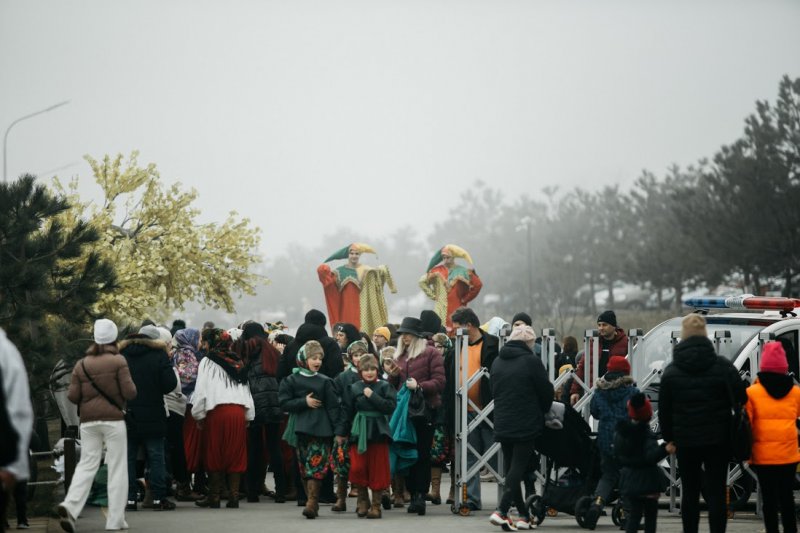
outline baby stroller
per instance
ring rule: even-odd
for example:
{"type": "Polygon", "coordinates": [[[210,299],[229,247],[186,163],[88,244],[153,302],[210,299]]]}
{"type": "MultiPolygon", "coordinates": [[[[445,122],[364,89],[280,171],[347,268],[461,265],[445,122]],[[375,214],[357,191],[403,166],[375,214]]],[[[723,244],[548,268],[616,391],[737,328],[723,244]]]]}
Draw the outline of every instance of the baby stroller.
{"type": "MultiPolygon", "coordinates": [[[[594,490],[600,478],[600,453],[589,425],[578,412],[568,406],[564,413],[563,429],[553,429],[546,427],[536,446],[537,451],[548,459],[541,494],[534,494],[525,499],[530,517],[535,518],[537,524],[541,524],[547,515],[554,516],[561,511],[575,516],[579,526],[586,527],[584,520],[585,514],[592,502],[594,490]]],[[[614,506],[612,517],[616,525],[621,525],[622,507],[618,504],[614,506]]]]}

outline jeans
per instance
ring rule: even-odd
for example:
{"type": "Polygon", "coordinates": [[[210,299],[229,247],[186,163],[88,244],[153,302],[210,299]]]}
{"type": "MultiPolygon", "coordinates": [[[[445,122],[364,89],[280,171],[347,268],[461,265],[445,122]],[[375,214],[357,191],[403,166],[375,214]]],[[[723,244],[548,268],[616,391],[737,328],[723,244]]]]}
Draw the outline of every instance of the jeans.
{"type": "Polygon", "coordinates": [[[610,499],[613,493],[614,489],[618,486],[620,474],[620,467],[612,454],[601,453],[601,477],[595,491],[595,495],[602,498],[603,503],[607,503],[610,499]]]}
{"type": "Polygon", "coordinates": [[[149,481],[154,501],[163,499],[166,495],[166,484],[165,449],[163,437],[140,437],[128,434],[128,501],[135,501],[137,492],[136,462],[139,446],[143,446],[146,456],[146,466],[149,472],[147,476],[149,481]]]}
{"type": "Polygon", "coordinates": [[[793,491],[794,478],[797,464],[793,463],[780,465],[755,465],[754,468],[758,477],[763,504],[763,517],[766,533],[778,533],[778,511],[780,510],[784,533],[796,533],[797,529],[793,491]]]}
{"type": "MultiPolygon", "coordinates": [[[[484,421],[473,431],[468,434],[468,442],[476,451],[482,455],[491,447],[494,442],[494,434],[492,428],[484,421]]],[[[481,486],[480,475],[476,474],[467,482],[467,495],[468,499],[467,504],[478,510],[482,509],[481,498],[481,486]]],[[[467,465],[468,471],[476,463],[478,462],[478,458],[473,453],[467,452],[467,465]]],[[[495,456],[487,463],[497,470],[497,460],[495,456]]],[[[469,423],[478,416],[473,412],[468,412],[467,419],[469,423]]]]}
{"type": "Polygon", "coordinates": [[[521,483],[526,473],[529,469],[530,458],[534,453],[536,441],[532,440],[510,443],[502,443],[502,447],[505,482],[503,493],[499,505],[499,510],[502,515],[508,515],[512,502],[517,508],[520,518],[529,519],[527,506],[521,492],[521,483]]]}
{"type": "Polygon", "coordinates": [[[124,421],[101,421],[82,423],[80,427],[81,443],[81,453],[80,460],[76,468],[68,491],[62,504],[73,518],[77,519],[86,503],[96,473],[100,466],[104,442],[106,447],[105,462],[108,467],[108,513],[106,517],[106,529],[127,529],[128,525],[125,520],[126,486],[128,476],[126,426],[124,421]]]}
{"type": "Polygon", "coordinates": [[[684,533],[697,533],[699,524],[699,499],[703,475],[705,478],[705,497],[708,508],[709,529],[711,533],[724,533],[726,528],[727,516],[725,501],[729,452],[726,446],[705,446],[701,447],[678,447],[677,456],[682,488],[681,516],[684,533]]]}

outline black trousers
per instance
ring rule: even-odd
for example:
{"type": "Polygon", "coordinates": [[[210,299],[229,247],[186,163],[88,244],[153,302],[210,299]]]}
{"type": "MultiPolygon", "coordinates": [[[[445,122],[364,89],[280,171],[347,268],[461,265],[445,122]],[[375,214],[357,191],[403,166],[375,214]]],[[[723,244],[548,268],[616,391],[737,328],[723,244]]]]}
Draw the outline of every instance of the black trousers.
{"type": "Polygon", "coordinates": [[[173,412],[170,412],[167,421],[166,447],[167,457],[166,465],[169,467],[169,473],[178,484],[188,483],[189,479],[186,460],[183,435],[184,417],[173,412]]]}
{"type": "Polygon", "coordinates": [[[265,446],[269,454],[275,481],[275,491],[277,495],[286,495],[286,479],[280,445],[281,436],[279,430],[279,424],[258,424],[252,423],[248,430],[248,455],[247,478],[247,497],[259,495],[267,470],[264,455],[265,446]]]}
{"type": "Polygon", "coordinates": [[[431,465],[430,452],[434,429],[432,424],[421,421],[412,421],[413,425],[416,431],[417,437],[417,448],[418,457],[417,462],[410,468],[406,478],[406,487],[412,494],[417,493],[426,494],[429,490],[431,479],[431,465]]]}
{"type": "Polygon", "coordinates": [[[682,488],[681,516],[684,533],[697,533],[699,524],[699,501],[702,485],[704,489],[706,502],[708,506],[709,533],[724,533],[726,529],[727,517],[727,511],[725,503],[729,451],[727,446],[704,446],[702,447],[678,447],[677,452],[682,488]]]}
{"type": "Polygon", "coordinates": [[[763,516],[766,533],[778,533],[778,512],[780,512],[784,533],[796,533],[797,529],[793,491],[793,486],[797,463],[780,465],[754,465],[759,482],[763,506],[763,516]]]}
{"type": "Polygon", "coordinates": [[[634,497],[629,497],[626,499],[629,507],[628,514],[625,524],[625,529],[626,533],[636,533],[643,515],[645,520],[645,533],[656,533],[658,509],[658,498],[634,497]]]}
{"type": "Polygon", "coordinates": [[[532,439],[513,443],[501,443],[503,456],[505,484],[499,507],[500,514],[507,515],[512,504],[515,505],[521,518],[523,517],[529,519],[527,507],[521,491],[521,483],[528,469],[531,457],[534,453],[536,441],[532,439]]]}

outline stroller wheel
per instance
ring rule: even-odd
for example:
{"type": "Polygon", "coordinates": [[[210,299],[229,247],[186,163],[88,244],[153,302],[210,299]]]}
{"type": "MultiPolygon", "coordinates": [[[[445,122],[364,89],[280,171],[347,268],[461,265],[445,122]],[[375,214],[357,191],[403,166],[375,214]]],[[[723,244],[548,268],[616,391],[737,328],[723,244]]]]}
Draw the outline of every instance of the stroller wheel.
{"type": "Polygon", "coordinates": [[[583,496],[576,501],[575,508],[575,517],[578,524],[581,528],[587,529],[586,515],[591,505],[592,505],[593,499],[591,496],[583,496]]]}
{"type": "Polygon", "coordinates": [[[527,498],[525,503],[530,517],[536,520],[537,527],[542,523],[547,515],[547,509],[544,504],[540,495],[532,495],[527,498]]]}
{"type": "Polygon", "coordinates": [[[623,508],[622,503],[619,501],[615,503],[612,509],[612,520],[615,525],[621,528],[625,528],[626,516],[625,511],[623,508]]]}

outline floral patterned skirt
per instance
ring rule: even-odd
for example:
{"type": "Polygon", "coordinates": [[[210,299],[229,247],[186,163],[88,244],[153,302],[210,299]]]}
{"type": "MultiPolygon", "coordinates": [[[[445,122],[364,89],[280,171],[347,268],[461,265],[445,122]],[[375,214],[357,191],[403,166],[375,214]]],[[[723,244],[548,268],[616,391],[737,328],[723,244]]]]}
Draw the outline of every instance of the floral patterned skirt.
{"type": "Polygon", "coordinates": [[[332,437],[318,437],[301,434],[297,434],[298,443],[297,448],[297,452],[300,472],[302,479],[314,479],[321,480],[325,478],[329,469],[332,465],[332,460],[331,456],[332,448],[332,437]]]}
{"type": "Polygon", "coordinates": [[[452,452],[450,444],[450,440],[445,433],[445,429],[443,425],[436,425],[434,428],[434,432],[431,447],[431,462],[432,466],[440,466],[447,464],[452,458],[452,452]]]}
{"type": "Polygon", "coordinates": [[[332,463],[331,467],[336,475],[344,478],[348,477],[350,469],[349,442],[345,441],[344,443],[340,444],[334,440],[332,447],[332,452],[331,457],[332,463]]]}

